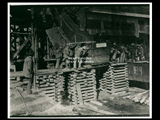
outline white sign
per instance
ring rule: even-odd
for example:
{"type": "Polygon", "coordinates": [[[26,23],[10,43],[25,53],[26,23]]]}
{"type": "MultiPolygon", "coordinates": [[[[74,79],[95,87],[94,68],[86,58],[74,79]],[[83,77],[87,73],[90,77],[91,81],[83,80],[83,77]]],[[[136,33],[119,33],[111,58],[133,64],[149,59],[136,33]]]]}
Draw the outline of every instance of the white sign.
{"type": "Polygon", "coordinates": [[[96,48],[103,47],[107,47],[107,44],[105,43],[97,43],[96,46],[96,48]]]}

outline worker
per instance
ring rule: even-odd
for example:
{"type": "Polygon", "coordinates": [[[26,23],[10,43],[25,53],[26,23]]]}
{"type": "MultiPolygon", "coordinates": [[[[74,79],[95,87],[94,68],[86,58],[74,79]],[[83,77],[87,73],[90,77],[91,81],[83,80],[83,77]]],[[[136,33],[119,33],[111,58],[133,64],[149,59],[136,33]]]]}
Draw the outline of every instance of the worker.
{"type": "Polygon", "coordinates": [[[131,43],[130,54],[131,52],[131,61],[134,62],[137,55],[136,54],[136,47],[134,43],[131,43]]]}
{"type": "Polygon", "coordinates": [[[126,55],[126,61],[131,61],[131,58],[130,47],[128,44],[126,47],[126,52],[127,50],[126,55]]]}
{"type": "Polygon", "coordinates": [[[60,47],[55,49],[56,65],[55,67],[57,70],[60,66],[62,58],[62,48],[60,47]]]}
{"type": "Polygon", "coordinates": [[[26,90],[27,94],[31,94],[33,92],[31,91],[33,80],[33,73],[34,75],[33,68],[33,57],[34,53],[33,50],[29,50],[27,57],[24,59],[23,72],[24,75],[28,82],[27,88],[27,92],[26,90]]]}
{"type": "Polygon", "coordinates": [[[144,54],[144,50],[143,45],[142,43],[139,48],[139,53],[140,59],[141,61],[145,60],[144,54]]]}
{"type": "Polygon", "coordinates": [[[69,66],[69,61],[68,63],[69,57],[69,46],[68,45],[64,48],[63,55],[63,60],[62,61],[64,62],[65,66],[65,68],[68,68],[69,66]]]}
{"type": "Polygon", "coordinates": [[[119,62],[122,63],[126,61],[126,57],[127,49],[124,45],[121,45],[120,48],[120,53],[119,62]]]}
{"type": "Polygon", "coordinates": [[[77,50],[81,47],[81,44],[78,43],[75,48],[75,49],[74,62],[73,60],[74,64],[74,68],[78,68],[77,67],[78,56],[81,56],[77,54],[77,50]]]}
{"type": "Polygon", "coordinates": [[[120,52],[118,48],[118,46],[114,41],[112,48],[111,48],[110,61],[113,62],[118,62],[119,64],[119,60],[120,52]]]}
{"type": "Polygon", "coordinates": [[[115,50],[112,46],[111,49],[109,61],[112,61],[112,57],[115,51],[115,50]]]}
{"type": "Polygon", "coordinates": [[[67,68],[71,68],[71,61],[74,56],[74,53],[72,48],[76,45],[68,45],[64,48],[63,55],[63,60],[65,63],[65,67],[67,68]]]}
{"type": "Polygon", "coordinates": [[[81,68],[82,62],[82,57],[86,54],[86,50],[89,48],[84,44],[85,45],[81,44],[81,46],[79,43],[75,49],[75,55],[74,64],[74,68],[77,68],[77,61],[78,63],[78,68],[81,68]]]}

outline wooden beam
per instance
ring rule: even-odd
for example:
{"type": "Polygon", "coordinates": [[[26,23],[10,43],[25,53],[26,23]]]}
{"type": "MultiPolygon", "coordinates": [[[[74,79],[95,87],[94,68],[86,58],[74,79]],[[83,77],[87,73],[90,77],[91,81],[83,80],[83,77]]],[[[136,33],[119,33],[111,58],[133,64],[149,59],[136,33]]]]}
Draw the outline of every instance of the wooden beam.
{"type": "Polygon", "coordinates": [[[35,53],[36,55],[35,41],[35,33],[34,29],[35,31],[34,26],[34,22],[33,24],[34,18],[34,10],[32,6],[31,11],[31,18],[32,20],[31,27],[32,41],[32,47],[31,47],[34,52],[33,63],[33,69],[34,73],[33,80],[33,88],[35,91],[36,87],[36,70],[37,72],[36,67],[36,58],[35,53]]]}
{"type": "Polygon", "coordinates": [[[30,35],[32,33],[28,33],[16,32],[11,32],[11,34],[21,34],[26,35],[30,35]]]}
{"type": "Polygon", "coordinates": [[[47,37],[47,59],[49,59],[49,39],[47,35],[46,39],[47,37]]]}
{"type": "Polygon", "coordinates": [[[15,53],[13,56],[13,59],[17,56],[27,43],[31,40],[30,37],[30,35],[27,39],[27,41],[26,39],[23,43],[15,53]]]}
{"type": "Polygon", "coordinates": [[[35,47],[34,45],[34,50],[35,54],[34,55],[35,60],[34,64],[35,62],[34,67],[35,65],[34,70],[34,89],[36,89],[36,78],[38,66],[38,47],[37,43],[38,45],[37,39],[38,35],[37,37],[37,31],[35,31],[35,36],[34,43],[35,47]]]}

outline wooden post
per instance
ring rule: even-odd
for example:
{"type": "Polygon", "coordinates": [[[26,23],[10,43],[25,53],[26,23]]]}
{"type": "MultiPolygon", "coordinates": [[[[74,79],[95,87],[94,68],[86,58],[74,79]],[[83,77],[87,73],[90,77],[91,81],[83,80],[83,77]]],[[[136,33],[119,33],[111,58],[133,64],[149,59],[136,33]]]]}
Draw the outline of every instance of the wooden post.
{"type": "Polygon", "coordinates": [[[36,65],[36,71],[38,68],[38,43],[37,39],[38,41],[37,31],[35,31],[35,51],[34,49],[35,53],[36,65]]]}
{"type": "Polygon", "coordinates": [[[46,37],[47,41],[47,48],[46,46],[47,52],[47,59],[49,59],[49,39],[50,38],[46,37]]]}
{"type": "Polygon", "coordinates": [[[136,57],[137,55],[137,38],[139,38],[139,30],[138,19],[136,19],[135,26],[135,31],[136,41],[135,42],[136,46],[135,50],[136,48],[136,57]]]}
{"type": "Polygon", "coordinates": [[[74,35],[75,37],[75,44],[77,42],[76,38],[76,34],[74,35]]]}
{"type": "Polygon", "coordinates": [[[35,54],[35,65],[34,78],[34,89],[36,89],[36,77],[38,66],[38,44],[37,39],[38,35],[37,37],[37,31],[35,31],[35,51],[34,49],[35,53],[34,56],[35,54]]]}
{"type": "Polygon", "coordinates": [[[31,27],[32,41],[32,46],[31,47],[34,52],[35,43],[34,38],[34,27],[33,22],[34,16],[33,15],[34,11],[33,13],[33,8],[31,8],[31,16],[32,20],[31,27]]]}
{"type": "Polygon", "coordinates": [[[36,54],[35,47],[35,38],[34,40],[35,35],[34,32],[35,34],[34,30],[34,26],[33,22],[34,18],[34,11],[32,7],[31,9],[31,16],[32,20],[31,27],[32,41],[32,49],[34,52],[35,53],[33,58],[33,68],[34,72],[33,81],[33,88],[35,91],[36,87],[36,61],[35,56],[36,58],[35,54],[36,54]]]}

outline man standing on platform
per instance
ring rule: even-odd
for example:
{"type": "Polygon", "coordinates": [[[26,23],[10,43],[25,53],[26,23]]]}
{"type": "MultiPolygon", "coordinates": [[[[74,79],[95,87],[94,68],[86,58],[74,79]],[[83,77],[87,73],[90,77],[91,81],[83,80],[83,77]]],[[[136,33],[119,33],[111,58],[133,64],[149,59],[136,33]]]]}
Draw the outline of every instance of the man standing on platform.
{"type": "Polygon", "coordinates": [[[57,69],[61,67],[60,66],[62,59],[62,47],[58,47],[60,48],[56,48],[55,51],[56,60],[56,64],[55,68],[57,69]]]}
{"type": "Polygon", "coordinates": [[[68,45],[64,48],[63,55],[63,60],[65,63],[65,68],[68,68],[66,69],[71,68],[71,63],[73,62],[69,59],[71,58],[75,57],[74,56],[73,48],[75,48],[75,45],[68,45]]]}
{"type": "Polygon", "coordinates": [[[24,75],[28,82],[27,89],[26,93],[27,92],[29,94],[33,93],[32,92],[31,90],[33,81],[33,73],[34,75],[33,68],[33,59],[34,51],[33,50],[29,50],[27,57],[24,59],[23,72],[24,75]]]}
{"type": "Polygon", "coordinates": [[[81,67],[82,63],[82,57],[85,55],[89,48],[85,45],[87,44],[82,44],[80,45],[79,43],[75,49],[75,53],[74,66],[75,70],[77,67],[77,61],[78,63],[78,68],[81,68],[82,66],[81,67]]]}

